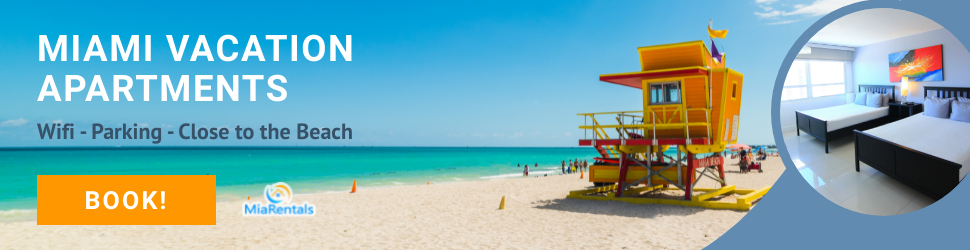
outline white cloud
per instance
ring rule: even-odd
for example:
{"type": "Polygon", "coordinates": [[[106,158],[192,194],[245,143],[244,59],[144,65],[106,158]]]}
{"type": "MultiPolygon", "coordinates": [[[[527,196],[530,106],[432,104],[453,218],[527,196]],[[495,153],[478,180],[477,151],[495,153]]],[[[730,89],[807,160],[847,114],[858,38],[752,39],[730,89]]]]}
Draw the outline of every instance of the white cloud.
{"type": "MultiPolygon", "coordinates": [[[[778,1],[775,0],[755,0],[756,4],[764,10],[764,12],[755,12],[753,13],[761,19],[778,19],[782,17],[801,16],[819,16],[827,14],[842,7],[855,3],[860,2],[865,0],[817,0],[809,4],[801,4],[789,5],[791,6],[789,11],[779,10],[779,8],[790,6],[783,4],[778,4],[782,6],[770,6],[778,1]]],[[[774,22],[768,24],[770,25],[789,24],[800,20],[782,20],[774,22]]]]}
{"type": "Polygon", "coordinates": [[[818,0],[809,5],[796,5],[794,10],[785,14],[786,16],[793,15],[803,15],[818,16],[827,14],[842,7],[855,3],[863,1],[864,0],[818,0]]]}
{"type": "Polygon", "coordinates": [[[786,21],[782,21],[769,23],[767,24],[771,25],[777,25],[793,23],[801,20],[784,20],[786,21]]]}
{"type": "Polygon", "coordinates": [[[25,124],[29,121],[23,118],[18,118],[20,119],[5,120],[7,121],[0,122],[0,126],[5,126],[3,127],[12,126],[20,126],[25,124]]]}
{"type": "Polygon", "coordinates": [[[774,10],[775,11],[771,11],[763,13],[759,12],[755,12],[756,15],[763,19],[777,17],[783,14],[783,12],[782,11],[774,10]]]}
{"type": "Polygon", "coordinates": [[[55,120],[51,123],[61,123],[62,125],[63,121],[59,119],[57,120],[55,120]]]}

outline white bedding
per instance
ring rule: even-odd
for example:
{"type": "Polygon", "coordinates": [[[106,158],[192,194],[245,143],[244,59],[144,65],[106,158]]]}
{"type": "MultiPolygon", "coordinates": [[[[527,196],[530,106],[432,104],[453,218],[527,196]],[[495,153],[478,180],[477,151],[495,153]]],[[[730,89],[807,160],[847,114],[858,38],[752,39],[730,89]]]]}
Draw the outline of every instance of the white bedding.
{"type": "Polygon", "coordinates": [[[882,107],[876,108],[854,104],[846,104],[844,105],[804,111],[798,111],[804,114],[823,120],[827,121],[827,132],[836,130],[858,124],[864,122],[883,117],[888,115],[888,107],[882,107]]]}
{"type": "Polygon", "coordinates": [[[898,121],[865,131],[863,131],[888,141],[962,165],[959,177],[961,181],[970,170],[970,123],[962,122],[946,119],[927,116],[921,113],[898,121]]]}

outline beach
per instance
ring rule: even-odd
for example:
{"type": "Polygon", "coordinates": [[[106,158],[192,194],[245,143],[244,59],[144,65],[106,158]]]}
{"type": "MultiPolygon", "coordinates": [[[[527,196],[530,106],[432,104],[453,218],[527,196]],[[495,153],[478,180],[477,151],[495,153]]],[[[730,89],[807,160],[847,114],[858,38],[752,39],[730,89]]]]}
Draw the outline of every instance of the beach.
{"type": "MultiPolygon", "coordinates": [[[[142,249],[151,248],[270,249],[288,248],[385,249],[399,248],[418,249],[490,249],[497,248],[520,249],[699,249],[713,242],[751,211],[718,210],[666,205],[641,205],[610,201],[590,201],[565,198],[569,191],[583,189],[593,185],[574,174],[532,178],[512,178],[439,184],[376,188],[360,186],[357,193],[340,192],[301,194],[297,190],[292,202],[301,204],[306,201],[317,206],[317,214],[312,217],[242,217],[242,200],[217,202],[217,226],[37,226],[35,221],[0,223],[0,248],[24,249],[109,248],[142,249]],[[497,210],[502,197],[506,196],[506,210],[497,210]]],[[[764,163],[764,173],[740,174],[734,160],[727,159],[726,176],[728,183],[742,189],[754,189],[773,184],[786,168],[778,157],[770,157],[764,163]]],[[[705,179],[698,187],[715,187],[716,183],[705,179]]],[[[259,199],[259,193],[255,193],[253,199],[259,199]]]]}
{"type": "Polygon", "coordinates": [[[260,193],[266,185],[283,181],[304,194],[348,190],[348,183],[357,180],[368,188],[418,185],[429,181],[437,183],[459,182],[519,176],[522,171],[518,164],[529,164],[533,166],[530,170],[539,173],[559,173],[562,159],[591,159],[599,154],[591,148],[459,148],[437,147],[290,147],[256,148],[248,147],[226,148],[123,148],[0,149],[0,188],[0,222],[13,222],[24,218],[11,210],[31,210],[36,208],[36,175],[217,175],[217,202],[243,199],[254,193],[260,193]]]}

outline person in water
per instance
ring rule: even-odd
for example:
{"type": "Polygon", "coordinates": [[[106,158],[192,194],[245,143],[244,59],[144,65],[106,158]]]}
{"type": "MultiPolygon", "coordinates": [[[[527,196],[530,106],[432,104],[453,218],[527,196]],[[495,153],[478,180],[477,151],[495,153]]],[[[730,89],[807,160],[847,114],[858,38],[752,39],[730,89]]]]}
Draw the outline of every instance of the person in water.
{"type": "Polygon", "coordinates": [[[524,173],[523,173],[525,177],[527,177],[529,173],[529,165],[526,164],[524,169],[524,173]]]}

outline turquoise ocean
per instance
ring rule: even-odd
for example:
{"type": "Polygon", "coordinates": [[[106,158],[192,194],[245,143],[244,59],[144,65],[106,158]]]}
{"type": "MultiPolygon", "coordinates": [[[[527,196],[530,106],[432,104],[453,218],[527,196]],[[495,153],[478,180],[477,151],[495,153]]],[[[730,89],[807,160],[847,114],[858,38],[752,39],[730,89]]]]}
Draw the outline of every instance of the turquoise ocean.
{"type": "Polygon", "coordinates": [[[265,186],[277,182],[287,182],[297,193],[344,192],[350,190],[353,181],[357,180],[359,189],[412,185],[483,180],[498,178],[522,178],[522,169],[518,164],[530,164],[530,175],[558,175],[561,171],[561,160],[584,159],[590,161],[599,154],[592,148],[503,148],[363,147],[270,147],[266,148],[80,148],[46,149],[0,149],[0,222],[35,219],[36,199],[36,175],[217,175],[217,201],[244,199],[248,196],[259,197],[265,186]]]}

